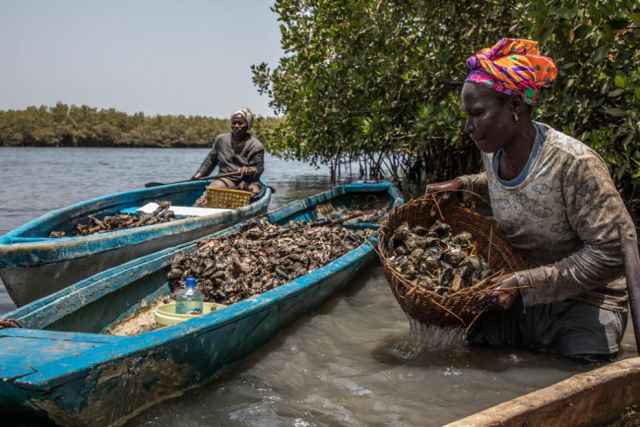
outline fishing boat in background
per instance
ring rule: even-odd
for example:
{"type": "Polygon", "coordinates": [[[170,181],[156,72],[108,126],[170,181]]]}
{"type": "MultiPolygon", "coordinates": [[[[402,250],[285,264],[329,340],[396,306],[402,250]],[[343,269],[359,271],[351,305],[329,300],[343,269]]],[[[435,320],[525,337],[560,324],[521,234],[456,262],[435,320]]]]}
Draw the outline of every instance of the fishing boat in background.
{"type": "Polygon", "coordinates": [[[195,180],[118,193],[92,199],[50,212],[0,236],[0,280],[4,285],[15,304],[20,306],[55,292],[86,277],[144,255],[172,246],[191,241],[267,211],[273,190],[265,185],[258,198],[247,206],[230,210],[213,210],[203,216],[178,215],[173,221],[82,236],[51,237],[52,231],[71,234],[75,227],[89,217],[100,218],[121,213],[135,213],[137,209],[153,202],[165,201],[174,206],[190,207],[204,191],[210,180],[195,180]]]}
{"type": "MultiPolygon", "coordinates": [[[[114,327],[172,292],[167,277],[173,257],[197,250],[198,242],[188,243],[154,253],[102,272],[2,316],[5,326],[19,325],[0,330],[0,410],[4,413],[20,411],[47,417],[63,425],[86,426],[119,425],[152,405],[209,382],[263,344],[286,324],[315,308],[338,290],[351,282],[367,263],[376,259],[375,248],[377,241],[375,234],[358,246],[327,264],[264,293],[232,304],[222,309],[170,326],[129,336],[115,336],[107,333],[114,327]]],[[[321,210],[340,207],[343,217],[350,219],[348,210],[356,208],[358,201],[376,198],[381,202],[381,214],[403,203],[402,196],[390,182],[342,184],[330,191],[291,203],[264,216],[269,224],[285,225],[293,221],[310,222],[323,217],[321,210]]],[[[332,225],[362,230],[377,230],[378,223],[337,221],[332,225]]],[[[240,232],[255,220],[249,220],[206,237],[223,238],[240,232]]]]}

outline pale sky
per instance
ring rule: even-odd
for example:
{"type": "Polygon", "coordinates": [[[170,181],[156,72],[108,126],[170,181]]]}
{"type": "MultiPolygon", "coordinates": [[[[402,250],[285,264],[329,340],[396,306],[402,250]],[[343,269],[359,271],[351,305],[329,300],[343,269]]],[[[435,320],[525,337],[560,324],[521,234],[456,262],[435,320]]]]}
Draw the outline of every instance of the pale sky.
{"type": "Polygon", "coordinates": [[[53,105],[59,101],[69,104],[84,104],[101,108],[112,108],[129,113],[202,115],[224,117],[241,107],[247,106],[259,115],[273,115],[265,97],[260,97],[251,81],[250,66],[264,61],[274,66],[282,54],[277,16],[270,11],[272,0],[173,0],[56,0],[0,0],[0,109],[21,109],[29,105],[53,105]]]}

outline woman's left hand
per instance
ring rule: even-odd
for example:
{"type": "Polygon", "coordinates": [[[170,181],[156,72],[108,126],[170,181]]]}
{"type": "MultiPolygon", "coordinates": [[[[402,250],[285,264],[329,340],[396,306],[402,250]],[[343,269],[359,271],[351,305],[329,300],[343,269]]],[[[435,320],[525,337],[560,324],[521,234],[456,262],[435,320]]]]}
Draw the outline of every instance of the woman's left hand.
{"type": "Polygon", "coordinates": [[[495,305],[504,310],[509,309],[520,295],[519,288],[519,283],[515,275],[510,275],[501,280],[500,281],[498,286],[490,294],[493,299],[495,305]]]}
{"type": "Polygon", "coordinates": [[[248,166],[244,166],[239,169],[241,176],[241,177],[245,177],[245,176],[249,177],[255,175],[256,171],[256,168],[254,167],[248,166]]]}

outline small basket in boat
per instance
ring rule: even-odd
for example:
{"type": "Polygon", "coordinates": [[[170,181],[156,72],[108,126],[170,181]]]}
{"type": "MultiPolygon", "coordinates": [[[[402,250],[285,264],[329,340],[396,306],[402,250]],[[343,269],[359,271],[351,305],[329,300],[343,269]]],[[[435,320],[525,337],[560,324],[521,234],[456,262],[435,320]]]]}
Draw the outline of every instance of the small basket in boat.
{"type": "Polygon", "coordinates": [[[233,189],[215,188],[208,187],[206,191],[206,206],[210,208],[233,209],[245,206],[249,204],[251,199],[252,193],[247,191],[233,189]]]}
{"type": "Polygon", "coordinates": [[[452,201],[447,203],[439,203],[434,196],[426,196],[414,200],[392,211],[382,225],[379,234],[378,254],[384,267],[384,272],[393,293],[404,312],[410,317],[424,324],[445,327],[470,327],[487,308],[488,296],[497,285],[497,278],[481,281],[470,287],[451,292],[445,296],[409,280],[391,265],[388,260],[393,254],[390,240],[396,228],[406,222],[411,228],[419,225],[428,228],[438,219],[448,224],[455,235],[465,231],[471,233],[475,242],[478,254],[482,255],[494,271],[501,271],[507,274],[524,268],[524,263],[520,257],[514,253],[504,238],[500,236],[495,223],[452,201]]]}

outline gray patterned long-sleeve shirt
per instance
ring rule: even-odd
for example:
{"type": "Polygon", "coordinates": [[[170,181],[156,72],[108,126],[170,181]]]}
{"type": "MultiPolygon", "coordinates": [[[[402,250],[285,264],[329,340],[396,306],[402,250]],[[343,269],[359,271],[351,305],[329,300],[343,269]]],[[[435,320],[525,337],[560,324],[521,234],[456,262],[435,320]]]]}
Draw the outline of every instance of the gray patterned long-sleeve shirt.
{"type": "MultiPolygon", "coordinates": [[[[196,173],[206,176],[210,174],[217,164],[219,168],[220,173],[227,173],[236,171],[244,166],[256,167],[256,174],[250,177],[244,179],[252,181],[258,180],[264,171],[264,146],[258,139],[253,136],[249,136],[245,141],[239,142],[233,141],[230,132],[216,137],[212,144],[212,148],[196,173]]],[[[241,177],[230,177],[229,179],[235,182],[241,182],[241,177]]]]}
{"type": "Polygon", "coordinates": [[[595,151],[579,141],[541,124],[535,125],[545,127],[546,133],[536,157],[531,159],[527,176],[515,186],[506,185],[497,177],[492,154],[482,154],[485,173],[458,177],[464,188],[488,197],[494,217],[501,231],[514,248],[522,254],[532,268],[518,273],[519,280],[524,288],[520,291],[526,306],[565,300],[569,298],[585,301],[611,310],[626,310],[627,292],[619,230],[620,225],[626,230],[635,233],[633,222],[613,182],[604,162],[595,151]]]}

